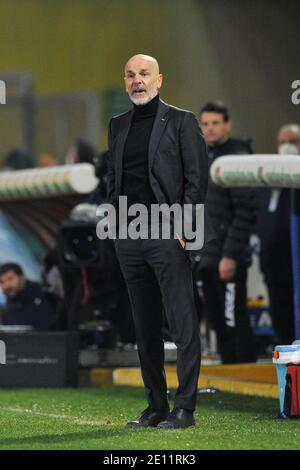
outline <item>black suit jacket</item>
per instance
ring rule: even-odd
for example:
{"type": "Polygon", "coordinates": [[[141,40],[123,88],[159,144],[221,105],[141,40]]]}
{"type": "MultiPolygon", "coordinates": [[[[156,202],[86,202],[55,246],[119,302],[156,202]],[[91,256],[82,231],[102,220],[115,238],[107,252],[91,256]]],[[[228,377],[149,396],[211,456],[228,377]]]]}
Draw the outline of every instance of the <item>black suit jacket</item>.
{"type": "MultiPolygon", "coordinates": [[[[159,204],[166,203],[170,205],[175,203],[184,204],[204,204],[206,195],[208,180],[208,162],[206,146],[196,118],[193,113],[167,104],[160,99],[149,143],[148,173],[150,185],[159,204]]],[[[124,147],[129,131],[134,110],[111,119],[109,126],[108,189],[108,200],[111,204],[116,205],[121,191],[122,179],[122,163],[124,147]]]]}

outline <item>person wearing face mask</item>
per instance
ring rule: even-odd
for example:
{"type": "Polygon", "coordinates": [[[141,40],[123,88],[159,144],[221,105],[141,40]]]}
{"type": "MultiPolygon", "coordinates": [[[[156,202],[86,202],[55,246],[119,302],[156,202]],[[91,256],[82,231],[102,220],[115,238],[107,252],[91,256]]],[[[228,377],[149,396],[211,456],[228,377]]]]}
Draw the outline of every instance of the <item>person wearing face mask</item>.
{"type": "MultiPolygon", "coordinates": [[[[263,188],[258,191],[259,195],[259,207],[257,221],[257,232],[261,243],[260,264],[268,290],[270,305],[270,310],[275,334],[274,341],[278,344],[290,344],[294,339],[294,297],[291,249],[290,219],[291,207],[291,190],[284,188],[263,188]]],[[[300,157],[300,125],[296,124],[289,124],[280,127],[277,137],[277,147],[279,155],[295,155],[295,158],[300,157]]]]}

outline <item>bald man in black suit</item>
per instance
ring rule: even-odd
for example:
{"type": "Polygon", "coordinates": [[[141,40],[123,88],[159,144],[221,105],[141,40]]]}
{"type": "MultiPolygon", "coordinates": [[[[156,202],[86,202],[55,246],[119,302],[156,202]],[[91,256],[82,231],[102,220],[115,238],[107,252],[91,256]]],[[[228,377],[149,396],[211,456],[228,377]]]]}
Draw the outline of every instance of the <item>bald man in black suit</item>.
{"type": "MultiPolygon", "coordinates": [[[[194,298],[190,260],[185,238],[175,235],[170,239],[141,238],[136,239],[116,237],[115,244],[116,251],[129,293],[133,312],[141,367],[148,403],[148,407],[138,420],[129,422],[128,427],[158,427],[164,429],[183,428],[195,425],[194,414],[201,357],[199,328],[194,298]],[[171,335],[177,347],[177,366],[179,385],[173,410],[170,414],[167,396],[167,388],[164,369],[164,347],[162,335],[162,316],[164,306],[171,335]]],[[[108,191],[109,200],[117,209],[120,195],[127,196],[128,206],[139,202],[150,212],[152,205],[165,203],[169,206],[175,203],[182,205],[190,204],[193,209],[204,203],[207,189],[208,171],[206,146],[193,113],[166,104],[158,97],[163,78],[156,60],[152,57],[138,54],[129,59],[125,67],[125,82],[126,90],[133,104],[133,110],[110,120],[109,131],[108,191]]]]}

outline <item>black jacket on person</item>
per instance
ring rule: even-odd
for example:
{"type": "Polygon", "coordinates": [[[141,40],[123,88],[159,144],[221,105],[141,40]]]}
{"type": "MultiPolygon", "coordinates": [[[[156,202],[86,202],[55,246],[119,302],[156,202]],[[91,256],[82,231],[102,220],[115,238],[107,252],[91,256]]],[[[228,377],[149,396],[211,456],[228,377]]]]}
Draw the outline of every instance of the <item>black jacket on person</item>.
{"type": "MultiPolygon", "coordinates": [[[[257,204],[255,191],[250,188],[224,188],[217,185],[209,178],[208,189],[206,203],[207,212],[216,234],[216,239],[203,248],[199,269],[204,269],[217,270],[220,261],[222,257],[226,257],[234,259],[240,267],[248,267],[251,263],[251,256],[249,244],[250,235],[254,232],[256,217],[256,212],[257,204]]],[[[240,139],[229,138],[224,144],[208,148],[209,167],[216,158],[225,155],[240,155],[253,153],[249,143],[240,139]]]]}
{"type": "Polygon", "coordinates": [[[293,280],[291,246],[290,222],[291,206],[291,195],[289,189],[262,188],[258,190],[259,201],[259,205],[257,221],[257,233],[260,239],[261,244],[260,255],[260,263],[263,274],[267,283],[271,283],[292,284],[293,280]],[[276,201],[272,209],[272,201],[275,197],[276,201]]]}
{"type": "MultiPolygon", "coordinates": [[[[208,179],[208,168],[206,144],[200,132],[197,120],[192,112],[180,109],[165,103],[159,98],[157,110],[149,143],[148,154],[148,174],[150,186],[158,203],[171,205],[175,203],[196,205],[205,203],[208,179]],[[188,147],[185,142],[189,142],[188,147]]],[[[107,181],[108,185],[108,202],[117,206],[118,198],[121,193],[122,183],[123,155],[125,143],[130,129],[134,111],[132,110],[126,113],[111,119],[109,129],[109,153],[107,181]]],[[[210,238],[208,233],[206,239],[210,238]]]]}
{"type": "Polygon", "coordinates": [[[28,325],[32,326],[34,330],[38,330],[43,331],[51,329],[56,319],[54,311],[50,306],[42,289],[40,284],[38,283],[27,280],[24,288],[13,298],[7,298],[7,301],[3,308],[2,319],[2,324],[7,325],[28,325]]]}

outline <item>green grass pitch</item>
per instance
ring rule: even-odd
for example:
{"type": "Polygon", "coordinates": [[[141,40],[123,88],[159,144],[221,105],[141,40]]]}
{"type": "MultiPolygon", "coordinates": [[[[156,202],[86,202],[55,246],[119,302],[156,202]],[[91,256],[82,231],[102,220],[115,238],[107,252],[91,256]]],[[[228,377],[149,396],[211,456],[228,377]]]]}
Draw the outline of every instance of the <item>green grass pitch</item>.
{"type": "Polygon", "coordinates": [[[300,449],[300,420],[277,420],[278,400],[223,393],[199,396],[196,414],[197,423],[196,427],[183,430],[162,430],[154,429],[132,430],[124,427],[127,420],[137,418],[146,405],[143,390],[139,388],[121,387],[103,387],[103,388],[11,390],[0,390],[0,449],[67,449],[141,450],[152,450],[240,449],[300,449]]]}

